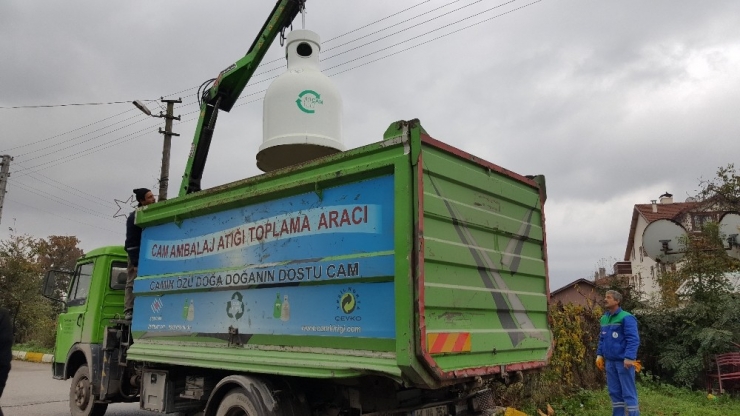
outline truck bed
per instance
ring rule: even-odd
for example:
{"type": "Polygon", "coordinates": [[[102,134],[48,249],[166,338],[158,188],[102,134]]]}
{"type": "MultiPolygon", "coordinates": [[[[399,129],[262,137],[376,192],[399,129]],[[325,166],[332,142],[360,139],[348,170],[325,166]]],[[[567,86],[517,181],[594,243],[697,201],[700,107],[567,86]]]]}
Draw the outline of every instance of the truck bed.
{"type": "Polygon", "coordinates": [[[546,365],[552,341],[547,322],[547,272],[543,206],[545,197],[544,179],[522,177],[429,137],[417,121],[393,123],[383,141],[304,164],[147,206],[137,214],[137,224],[144,228],[132,328],[135,342],[128,352],[129,359],[236,371],[323,378],[354,377],[371,374],[383,375],[411,385],[433,387],[479,375],[530,369],[546,365]]]}

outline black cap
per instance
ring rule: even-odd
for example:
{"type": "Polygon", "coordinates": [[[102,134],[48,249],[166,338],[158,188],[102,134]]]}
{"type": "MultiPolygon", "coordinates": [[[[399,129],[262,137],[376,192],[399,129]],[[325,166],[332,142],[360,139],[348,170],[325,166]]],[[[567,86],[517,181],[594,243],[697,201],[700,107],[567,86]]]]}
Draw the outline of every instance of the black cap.
{"type": "Polygon", "coordinates": [[[151,192],[150,189],[144,188],[138,188],[133,190],[133,192],[136,196],[136,200],[140,203],[145,200],[147,192],[151,192]]]}

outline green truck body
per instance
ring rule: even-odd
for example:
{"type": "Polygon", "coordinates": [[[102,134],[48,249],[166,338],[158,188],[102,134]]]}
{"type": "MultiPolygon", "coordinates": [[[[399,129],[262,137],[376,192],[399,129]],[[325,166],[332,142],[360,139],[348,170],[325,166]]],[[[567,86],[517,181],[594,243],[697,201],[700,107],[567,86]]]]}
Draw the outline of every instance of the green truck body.
{"type": "MultiPolygon", "coordinates": [[[[106,364],[190,373],[208,378],[208,374],[243,374],[330,383],[367,378],[390,380],[398,389],[412,388],[432,391],[546,366],[552,348],[547,314],[548,286],[543,206],[545,198],[544,177],[523,177],[435,140],[416,121],[392,123],[381,142],[281,170],[146,206],[136,212],[136,222],[143,230],[134,314],[124,355],[115,352],[122,334],[111,330],[122,311],[122,284],[126,258],[122,248],[105,248],[89,253],[81,260],[77,275],[88,266],[93,283],[85,304],[71,305],[61,319],[54,368],[58,378],[71,377],[83,358],[90,367],[96,397],[109,400],[121,390],[124,370],[105,372],[106,364]]],[[[200,386],[206,391],[215,389],[215,381],[200,386]]]]}

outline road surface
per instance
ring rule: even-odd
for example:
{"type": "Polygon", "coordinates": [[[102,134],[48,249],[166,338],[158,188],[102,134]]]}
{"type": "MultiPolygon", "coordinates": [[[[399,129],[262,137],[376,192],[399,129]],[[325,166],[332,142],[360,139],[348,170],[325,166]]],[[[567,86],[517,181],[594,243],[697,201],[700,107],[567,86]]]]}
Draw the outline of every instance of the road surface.
{"type": "MultiPolygon", "coordinates": [[[[44,363],[35,363],[20,361],[12,361],[12,367],[6,387],[0,400],[0,406],[6,416],[70,416],[68,401],[70,384],[71,380],[61,381],[52,378],[50,364],[44,363]]],[[[113,404],[109,406],[105,416],[154,416],[158,414],[139,410],[139,403],[129,403],[127,404],[113,404]]]]}

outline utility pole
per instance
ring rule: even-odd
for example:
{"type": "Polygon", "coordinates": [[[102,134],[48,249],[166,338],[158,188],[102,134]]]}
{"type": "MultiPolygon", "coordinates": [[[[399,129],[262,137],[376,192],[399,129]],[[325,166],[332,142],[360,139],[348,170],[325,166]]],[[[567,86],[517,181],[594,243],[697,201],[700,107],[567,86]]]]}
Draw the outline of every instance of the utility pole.
{"type": "Polygon", "coordinates": [[[7,179],[10,175],[9,167],[10,163],[13,159],[10,155],[2,155],[0,158],[0,220],[1,222],[4,199],[6,192],[7,179]]]}
{"type": "Polygon", "coordinates": [[[174,103],[182,103],[181,99],[173,100],[167,100],[163,98],[160,101],[167,104],[167,110],[165,116],[160,112],[159,117],[165,118],[165,128],[163,131],[160,127],[158,132],[164,135],[163,153],[162,158],[159,193],[158,201],[162,201],[167,200],[169,174],[169,170],[171,146],[171,140],[172,136],[181,136],[178,134],[172,132],[172,120],[176,120],[180,121],[180,116],[173,116],[174,108],[174,103]]]}

